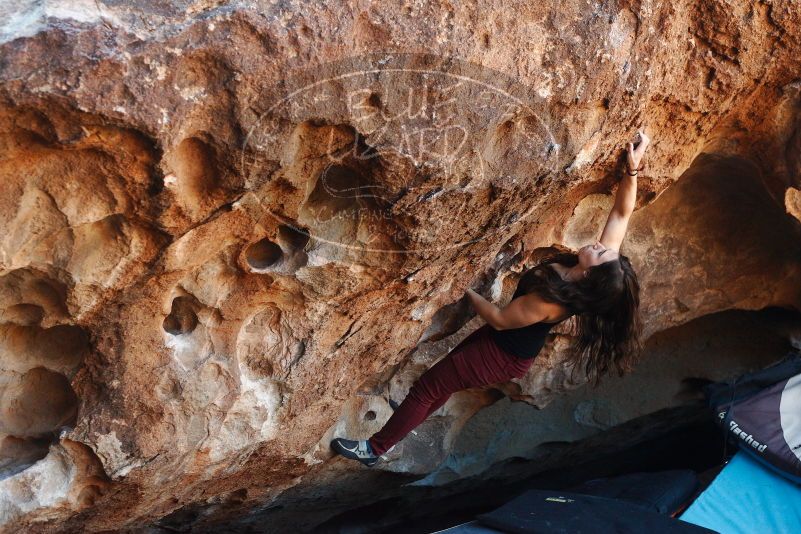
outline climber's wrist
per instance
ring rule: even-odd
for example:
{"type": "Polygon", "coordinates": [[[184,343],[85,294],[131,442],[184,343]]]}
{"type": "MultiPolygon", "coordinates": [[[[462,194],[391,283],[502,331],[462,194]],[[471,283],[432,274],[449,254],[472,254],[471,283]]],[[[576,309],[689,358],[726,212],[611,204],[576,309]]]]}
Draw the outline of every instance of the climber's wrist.
{"type": "Polygon", "coordinates": [[[631,177],[636,177],[643,167],[642,165],[638,166],[637,168],[632,170],[630,166],[627,163],[626,168],[626,174],[631,177]]]}

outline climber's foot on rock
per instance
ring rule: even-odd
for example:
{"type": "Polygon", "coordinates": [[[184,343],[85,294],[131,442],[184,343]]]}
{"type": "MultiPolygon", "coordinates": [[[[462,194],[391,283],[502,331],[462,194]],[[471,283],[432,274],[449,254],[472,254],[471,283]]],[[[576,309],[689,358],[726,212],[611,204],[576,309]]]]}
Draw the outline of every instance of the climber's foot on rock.
{"type": "Polygon", "coordinates": [[[373,454],[373,452],[367,440],[350,440],[342,438],[336,438],[330,442],[331,448],[339,454],[347,458],[357,460],[369,467],[371,467],[376,464],[380,457],[373,454]]]}

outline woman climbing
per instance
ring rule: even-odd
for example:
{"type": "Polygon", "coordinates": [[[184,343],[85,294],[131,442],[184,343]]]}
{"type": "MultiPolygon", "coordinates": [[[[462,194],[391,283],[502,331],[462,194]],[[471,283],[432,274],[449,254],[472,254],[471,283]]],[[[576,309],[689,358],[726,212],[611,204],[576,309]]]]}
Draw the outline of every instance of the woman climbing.
{"type": "Polygon", "coordinates": [[[406,397],[380,431],[367,440],[333,439],[330,446],[341,455],[371,467],[400,440],[446,402],[453,392],[524,377],[544,343],[546,335],[554,325],[574,316],[574,342],[570,349],[573,369],[580,368],[595,383],[614,367],[621,375],[629,369],[640,350],[639,285],[629,259],[619,252],[636,201],[637,171],[650,140],[641,129],[634,142],[627,145],[627,171],[619,185],[615,200],[599,240],[580,248],[577,253],[557,254],[540,263],[551,268],[532,268],[520,280],[511,302],[502,310],[469,288],[467,293],[476,311],[486,322],[417,379],[406,397]]]}

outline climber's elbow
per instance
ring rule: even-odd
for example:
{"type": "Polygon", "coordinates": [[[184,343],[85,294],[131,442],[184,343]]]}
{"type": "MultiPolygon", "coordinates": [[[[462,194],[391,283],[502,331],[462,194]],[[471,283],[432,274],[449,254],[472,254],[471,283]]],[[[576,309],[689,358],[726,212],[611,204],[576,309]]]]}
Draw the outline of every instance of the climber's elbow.
{"type": "Polygon", "coordinates": [[[482,317],[490,326],[496,330],[501,330],[505,329],[505,327],[502,315],[502,310],[494,305],[490,309],[486,310],[482,317]]]}

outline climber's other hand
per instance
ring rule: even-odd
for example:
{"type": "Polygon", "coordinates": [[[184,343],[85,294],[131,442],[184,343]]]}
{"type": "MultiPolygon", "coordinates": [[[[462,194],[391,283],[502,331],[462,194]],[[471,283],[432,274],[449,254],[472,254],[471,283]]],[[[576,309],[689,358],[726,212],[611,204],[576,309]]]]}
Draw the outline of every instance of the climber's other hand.
{"type": "Polygon", "coordinates": [[[645,151],[650,143],[650,139],[641,128],[636,135],[634,142],[638,144],[635,148],[634,143],[630,142],[627,145],[627,162],[629,171],[632,172],[640,169],[640,164],[645,151]]]}

